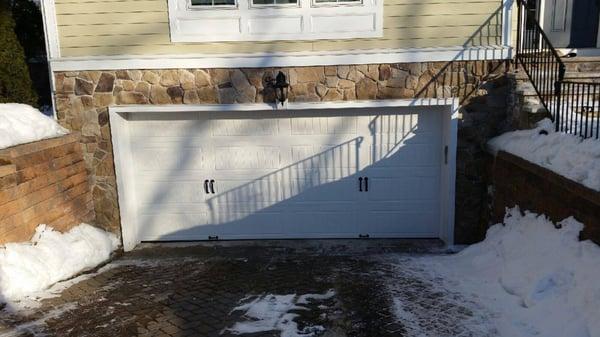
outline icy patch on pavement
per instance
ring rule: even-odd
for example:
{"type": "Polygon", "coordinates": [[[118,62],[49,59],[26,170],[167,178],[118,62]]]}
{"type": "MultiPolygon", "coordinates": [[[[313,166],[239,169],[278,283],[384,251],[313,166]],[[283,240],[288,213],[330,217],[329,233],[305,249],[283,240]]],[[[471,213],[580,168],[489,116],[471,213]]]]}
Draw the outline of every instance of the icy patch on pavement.
{"type": "Polygon", "coordinates": [[[69,303],[57,308],[51,310],[43,315],[42,317],[35,320],[26,322],[27,323],[18,324],[9,331],[4,332],[0,332],[0,337],[19,337],[24,335],[27,336],[48,336],[43,331],[46,324],[46,321],[59,318],[65,313],[76,309],[76,303],[69,303]]]}
{"type": "Polygon", "coordinates": [[[62,127],[53,119],[45,115],[38,110],[28,105],[10,103],[12,104],[0,104],[0,149],[6,148],[20,144],[61,136],[69,133],[68,130],[62,127]]]}
{"type": "Polygon", "coordinates": [[[423,259],[428,262],[440,255],[433,255],[425,257],[402,256],[392,256],[391,267],[391,273],[387,280],[387,290],[391,299],[391,312],[396,321],[400,323],[403,328],[402,337],[489,337],[496,336],[496,329],[490,322],[489,312],[479,304],[462,295],[459,291],[455,290],[455,285],[448,282],[432,273],[432,268],[427,264],[422,264],[423,259]]]}
{"type": "Polygon", "coordinates": [[[81,224],[64,233],[60,233],[45,225],[38,226],[31,242],[17,243],[9,243],[0,247],[0,302],[16,302],[30,295],[45,289],[59,281],[67,279],[79,273],[93,268],[108,259],[111,253],[119,246],[119,242],[115,235],[86,224],[81,224]]]}
{"type": "Polygon", "coordinates": [[[537,127],[533,129],[508,132],[490,140],[488,144],[493,152],[497,152],[501,150],[511,153],[546,168],[563,176],[578,182],[592,189],[600,191],[600,142],[595,139],[583,139],[577,136],[554,131],[556,127],[548,118],[538,123],[537,127]],[[543,131],[548,134],[539,134],[543,131]]]}
{"type": "Polygon", "coordinates": [[[325,330],[323,326],[307,326],[300,330],[297,323],[294,321],[299,315],[292,312],[299,310],[310,310],[306,305],[313,301],[320,301],[332,298],[335,294],[334,290],[330,290],[323,294],[307,294],[299,296],[295,294],[283,295],[271,295],[273,294],[246,297],[239,302],[246,302],[232,310],[232,313],[238,311],[244,311],[243,317],[248,319],[244,322],[238,322],[226,330],[232,333],[240,335],[271,331],[281,331],[281,337],[311,337],[325,330]]]}
{"type": "Polygon", "coordinates": [[[581,337],[600,336],[600,250],[599,246],[589,241],[579,241],[578,237],[583,225],[571,217],[559,222],[556,226],[544,216],[528,212],[521,214],[519,207],[508,210],[503,224],[498,224],[490,228],[484,241],[469,247],[460,253],[452,256],[425,257],[418,259],[426,268],[452,282],[466,296],[474,298],[493,313],[492,320],[498,330],[500,336],[513,337],[541,336],[548,337],[581,337]]]}

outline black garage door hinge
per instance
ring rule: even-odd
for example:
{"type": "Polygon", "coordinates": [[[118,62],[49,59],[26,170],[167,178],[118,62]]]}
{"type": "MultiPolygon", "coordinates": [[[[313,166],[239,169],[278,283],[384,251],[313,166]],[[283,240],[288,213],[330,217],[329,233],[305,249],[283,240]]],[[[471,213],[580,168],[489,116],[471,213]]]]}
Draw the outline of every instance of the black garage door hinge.
{"type": "Polygon", "coordinates": [[[364,239],[369,238],[369,234],[359,234],[358,236],[359,238],[364,239]]]}
{"type": "Polygon", "coordinates": [[[213,241],[215,241],[219,239],[219,237],[215,235],[216,236],[208,236],[208,240],[213,241]]]}

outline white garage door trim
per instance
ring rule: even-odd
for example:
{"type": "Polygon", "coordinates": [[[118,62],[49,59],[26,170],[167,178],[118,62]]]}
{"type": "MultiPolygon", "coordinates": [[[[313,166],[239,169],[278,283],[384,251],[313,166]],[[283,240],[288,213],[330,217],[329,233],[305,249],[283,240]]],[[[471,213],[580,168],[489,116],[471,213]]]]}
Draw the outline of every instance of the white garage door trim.
{"type": "Polygon", "coordinates": [[[155,106],[143,105],[134,105],[110,107],[109,111],[114,152],[116,176],[121,220],[121,229],[124,248],[127,252],[141,242],[138,232],[137,206],[134,190],[135,173],[133,169],[128,122],[131,114],[141,113],[190,112],[219,112],[225,116],[243,111],[261,111],[265,112],[284,109],[289,110],[320,110],[376,108],[390,107],[405,108],[424,106],[436,107],[437,111],[443,111],[442,124],[443,129],[442,142],[447,147],[441,177],[441,192],[440,230],[439,237],[449,245],[453,244],[455,191],[456,157],[458,106],[458,99],[417,99],[413,100],[390,100],[368,101],[338,102],[290,103],[282,107],[269,104],[176,105],[155,106]]]}

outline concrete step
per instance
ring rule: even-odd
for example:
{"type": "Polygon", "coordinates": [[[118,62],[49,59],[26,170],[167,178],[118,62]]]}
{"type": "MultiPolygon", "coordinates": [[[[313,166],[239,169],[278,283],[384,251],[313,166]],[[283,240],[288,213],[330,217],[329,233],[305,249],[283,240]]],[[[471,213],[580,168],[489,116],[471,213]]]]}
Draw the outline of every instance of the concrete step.
{"type": "Polygon", "coordinates": [[[541,104],[527,104],[523,106],[522,105],[522,110],[530,114],[547,114],[548,112],[548,110],[541,104]]]}
{"type": "MultiPolygon", "coordinates": [[[[531,82],[518,83],[516,90],[516,93],[522,96],[537,96],[537,93],[534,88],[531,82]]],[[[597,98],[600,97],[600,85],[594,89],[589,87],[581,87],[579,92],[579,96],[586,96],[586,99],[588,94],[597,98]]],[[[541,94],[544,95],[553,95],[554,91],[554,87],[548,88],[540,88],[541,94]]]]}
{"type": "MultiPolygon", "coordinates": [[[[600,83],[600,72],[584,72],[566,71],[565,74],[565,80],[581,81],[584,82],[600,83]]],[[[516,80],[528,80],[529,78],[523,69],[516,74],[516,80]]],[[[538,76],[542,79],[550,76],[555,77],[556,73],[536,72],[532,76],[538,76]]]]}
{"type": "Polygon", "coordinates": [[[565,65],[567,72],[600,72],[600,57],[596,56],[592,57],[577,56],[569,58],[564,57],[561,59],[565,65]]]}

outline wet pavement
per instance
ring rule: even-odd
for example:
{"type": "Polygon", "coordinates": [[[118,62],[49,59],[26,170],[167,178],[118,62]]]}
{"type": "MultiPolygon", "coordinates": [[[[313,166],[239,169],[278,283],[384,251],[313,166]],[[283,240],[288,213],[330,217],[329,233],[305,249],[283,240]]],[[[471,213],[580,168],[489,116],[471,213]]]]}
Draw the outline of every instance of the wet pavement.
{"type": "Polygon", "coordinates": [[[152,245],[146,244],[117,258],[97,271],[62,285],[63,290],[54,297],[41,300],[38,308],[14,312],[0,311],[0,336],[237,336],[324,336],[328,337],[447,336],[493,336],[493,330],[485,326],[486,317],[473,302],[463,298],[414,262],[414,257],[443,253],[438,241],[369,240],[329,240],[325,241],[261,241],[255,242],[152,245]]]}

